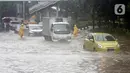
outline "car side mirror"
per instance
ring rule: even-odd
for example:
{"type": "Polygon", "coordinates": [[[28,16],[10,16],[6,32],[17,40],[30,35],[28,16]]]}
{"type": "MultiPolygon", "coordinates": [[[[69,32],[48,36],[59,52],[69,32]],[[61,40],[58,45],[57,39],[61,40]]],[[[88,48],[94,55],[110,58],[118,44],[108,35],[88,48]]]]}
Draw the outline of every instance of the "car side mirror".
{"type": "Polygon", "coordinates": [[[85,38],[86,41],[90,40],[86,38],[85,38]]]}
{"type": "Polygon", "coordinates": [[[88,39],[93,42],[94,42],[94,39],[88,39]]]}

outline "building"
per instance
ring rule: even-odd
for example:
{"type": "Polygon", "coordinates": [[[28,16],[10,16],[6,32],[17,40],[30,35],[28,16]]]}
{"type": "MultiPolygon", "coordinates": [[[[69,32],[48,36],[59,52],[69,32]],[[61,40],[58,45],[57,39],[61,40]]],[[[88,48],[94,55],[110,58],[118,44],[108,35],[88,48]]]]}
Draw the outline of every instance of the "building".
{"type": "Polygon", "coordinates": [[[16,6],[17,10],[16,13],[17,11],[17,17],[24,18],[24,19],[28,19],[29,18],[28,14],[29,16],[29,5],[28,1],[19,1],[21,2],[17,2],[16,6]]]}
{"type": "Polygon", "coordinates": [[[31,2],[29,5],[29,12],[30,16],[36,15],[37,16],[37,20],[35,21],[39,22],[42,21],[42,17],[57,17],[55,16],[65,17],[65,13],[64,15],[65,11],[65,10],[60,8],[61,1],[57,1],[59,0],[55,1],[40,1],[38,2],[34,1],[36,2],[31,2]]]}
{"type": "Polygon", "coordinates": [[[17,8],[16,13],[17,11],[17,17],[24,17],[22,16],[23,12],[22,2],[18,2],[16,5],[16,10],[17,8]]]}

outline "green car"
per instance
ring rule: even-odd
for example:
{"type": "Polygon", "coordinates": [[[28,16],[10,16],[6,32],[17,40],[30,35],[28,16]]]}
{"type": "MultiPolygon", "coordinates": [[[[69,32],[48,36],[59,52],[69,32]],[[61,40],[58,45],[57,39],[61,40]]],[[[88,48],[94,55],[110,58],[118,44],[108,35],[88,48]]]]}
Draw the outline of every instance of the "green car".
{"type": "Polygon", "coordinates": [[[86,37],[84,41],[83,48],[86,49],[93,51],[112,51],[119,52],[120,48],[120,46],[116,39],[110,34],[106,33],[89,33],[86,37]]]}

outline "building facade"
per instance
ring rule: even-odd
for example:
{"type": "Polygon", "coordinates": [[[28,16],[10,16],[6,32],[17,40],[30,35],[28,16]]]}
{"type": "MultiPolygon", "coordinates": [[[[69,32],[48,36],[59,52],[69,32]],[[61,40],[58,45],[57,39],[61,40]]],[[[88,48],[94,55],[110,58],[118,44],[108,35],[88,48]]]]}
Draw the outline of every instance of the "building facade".
{"type": "Polygon", "coordinates": [[[31,3],[33,2],[30,3],[29,12],[30,16],[36,15],[37,19],[36,21],[38,22],[42,21],[42,18],[45,17],[58,17],[56,16],[61,17],[65,17],[65,13],[64,15],[65,11],[66,10],[61,9],[60,6],[60,1],[44,1],[42,2],[35,2],[31,3]]]}
{"type": "Polygon", "coordinates": [[[17,15],[16,13],[17,17],[18,17],[26,19],[30,18],[29,17],[29,5],[28,1],[19,1],[21,2],[17,2],[16,5],[16,11],[17,15]]]}

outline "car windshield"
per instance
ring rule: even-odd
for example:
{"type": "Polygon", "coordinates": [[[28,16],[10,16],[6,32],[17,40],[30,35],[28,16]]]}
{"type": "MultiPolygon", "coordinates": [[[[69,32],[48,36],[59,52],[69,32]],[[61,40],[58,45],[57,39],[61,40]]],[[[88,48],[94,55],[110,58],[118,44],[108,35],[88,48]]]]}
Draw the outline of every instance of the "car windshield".
{"type": "Polygon", "coordinates": [[[58,34],[62,34],[63,32],[63,34],[67,33],[65,34],[70,33],[69,26],[68,24],[57,24],[53,25],[53,27],[54,33],[58,34]]]}
{"type": "Polygon", "coordinates": [[[113,36],[105,34],[101,34],[97,35],[94,35],[95,40],[98,41],[115,41],[115,38],[113,36]]]}

